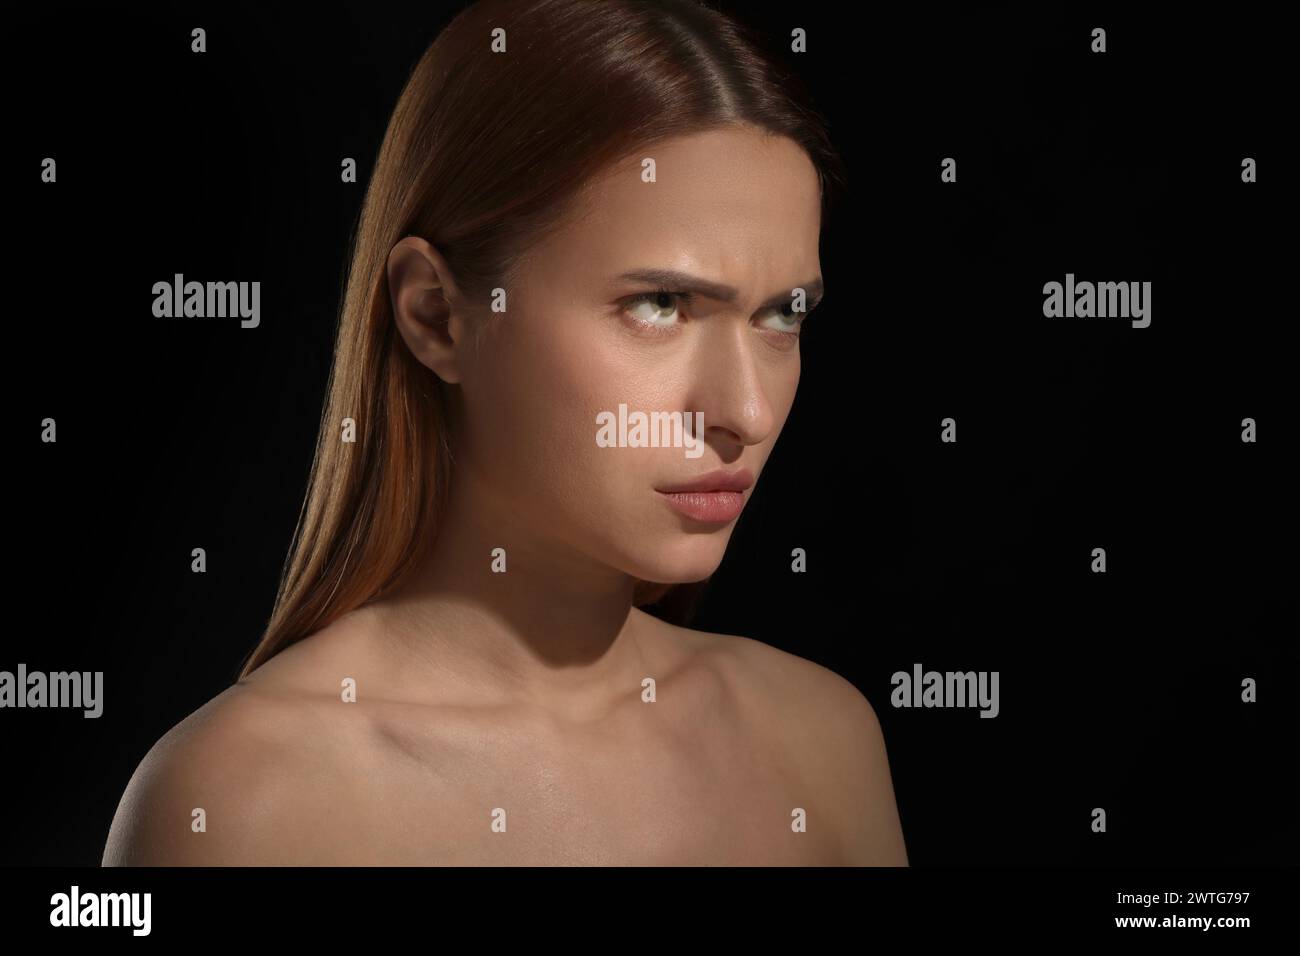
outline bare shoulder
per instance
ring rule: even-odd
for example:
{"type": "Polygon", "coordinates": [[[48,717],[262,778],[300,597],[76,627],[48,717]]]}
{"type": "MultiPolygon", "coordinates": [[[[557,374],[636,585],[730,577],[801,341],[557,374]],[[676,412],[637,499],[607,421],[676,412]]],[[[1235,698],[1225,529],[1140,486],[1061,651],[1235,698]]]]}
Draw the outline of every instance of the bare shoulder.
{"type": "Polygon", "coordinates": [[[908,865],[883,732],[874,708],[856,686],[829,668],[762,642],[742,636],[688,631],[682,636],[711,657],[748,719],[792,762],[821,799],[825,811],[831,814],[840,834],[844,863],[867,865],[908,865]]]}
{"type": "Polygon", "coordinates": [[[818,729],[824,732],[832,721],[841,730],[830,739],[879,735],[880,726],[872,705],[852,683],[828,668],[760,641],[742,636],[673,628],[696,656],[708,660],[745,704],[768,714],[779,713],[784,723],[796,725],[792,729],[818,729]]]}
{"type": "Polygon", "coordinates": [[[300,686],[307,672],[300,666],[287,662],[274,677],[234,684],[174,726],[153,745],[134,771],[118,805],[105,846],[102,865],[184,866],[269,865],[329,863],[328,821],[335,804],[350,798],[351,779],[365,775],[341,773],[344,752],[353,760],[365,760],[366,747],[348,746],[366,731],[354,712],[337,704],[338,696],[304,694],[300,686]]]}

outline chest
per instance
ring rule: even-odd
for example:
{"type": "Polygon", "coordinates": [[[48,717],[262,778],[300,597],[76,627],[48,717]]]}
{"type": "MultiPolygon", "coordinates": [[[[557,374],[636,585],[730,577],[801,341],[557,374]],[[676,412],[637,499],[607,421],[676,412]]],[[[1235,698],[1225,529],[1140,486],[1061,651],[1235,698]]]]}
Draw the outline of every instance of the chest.
{"type": "Polygon", "coordinates": [[[358,796],[366,802],[354,812],[383,862],[410,865],[831,865],[837,862],[836,841],[813,782],[803,778],[788,758],[741,728],[716,725],[710,727],[635,729],[613,726],[553,735],[516,727],[443,727],[439,734],[406,744],[381,763],[358,796]]]}

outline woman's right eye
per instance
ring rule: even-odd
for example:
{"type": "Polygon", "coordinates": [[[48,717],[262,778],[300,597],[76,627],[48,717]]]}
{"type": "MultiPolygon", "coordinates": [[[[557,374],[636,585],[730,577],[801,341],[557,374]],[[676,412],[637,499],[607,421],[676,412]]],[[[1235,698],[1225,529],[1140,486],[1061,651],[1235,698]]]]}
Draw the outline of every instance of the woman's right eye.
{"type": "Polygon", "coordinates": [[[651,334],[669,334],[680,322],[679,301],[687,299],[685,294],[662,290],[652,292],[642,293],[624,300],[624,307],[626,312],[637,327],[651,334]]]}

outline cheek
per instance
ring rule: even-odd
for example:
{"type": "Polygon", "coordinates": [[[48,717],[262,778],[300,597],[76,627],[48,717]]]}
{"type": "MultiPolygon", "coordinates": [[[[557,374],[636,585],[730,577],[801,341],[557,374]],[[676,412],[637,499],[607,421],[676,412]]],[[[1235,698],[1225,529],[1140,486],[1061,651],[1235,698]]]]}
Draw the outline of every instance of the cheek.
{"type": "Polygon", "coordinates": [[[797,357],[788,368],[779,370],[773,374],[770,387],[771,400],[776,423],[773,432],[773,442],[783,428],[795,400],[801,373],[801,364],[797,357]]]}
{"type": "Polygon", "coordinates": [[[567,315],[522,318],[515,327],[502,327],[495,336],[485,336],[482,353],[465,385],[468,451],[495,486],[514,496],[546,501],[571,513],[595,513],[591,505],[610,496],[618,484],[613,478],[624,465],[618,459],[627,449],[603,449],[596,446],[597,412],[640,401],[630,377],[635,368],[628,355],[611,349],[586,316],[567,315]]]}

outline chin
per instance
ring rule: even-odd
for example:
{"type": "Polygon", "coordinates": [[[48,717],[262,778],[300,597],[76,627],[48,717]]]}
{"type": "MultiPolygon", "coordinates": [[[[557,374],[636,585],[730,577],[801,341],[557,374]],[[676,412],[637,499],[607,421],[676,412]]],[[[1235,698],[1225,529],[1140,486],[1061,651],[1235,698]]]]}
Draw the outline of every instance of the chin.
{"type": "Polygon", "coordinates": [[[654,558],[650,559],[647,552],[651,550],[648,544],[635,558],[633,574],[642,580],[668,584],[685,584],[703,580],[714,574],[721,563],[730,537],[729,529],[708,534],[672,533],[653,548],[654,558]]]}

